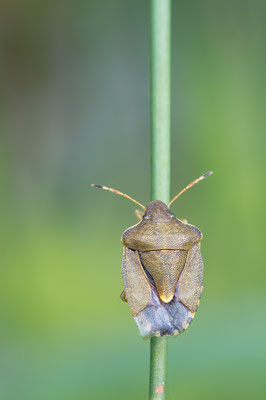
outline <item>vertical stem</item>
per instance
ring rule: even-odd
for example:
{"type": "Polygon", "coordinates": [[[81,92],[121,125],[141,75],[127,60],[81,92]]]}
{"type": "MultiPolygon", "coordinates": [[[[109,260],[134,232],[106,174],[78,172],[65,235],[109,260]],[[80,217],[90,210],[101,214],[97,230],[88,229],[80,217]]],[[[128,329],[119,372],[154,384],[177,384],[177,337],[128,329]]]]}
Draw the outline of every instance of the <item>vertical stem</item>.
{"type": "MultiPolygon", "coordinates": [[[[151,59],[150,62],[150,76],[151,130],[151,196],[152,200],[161,200],[167,204],[170,202],[170,57],[171,35],[171,0],[150,0],[151,23],[150,42],[151,59]]],[[[167,354],[167,337],[152,337],[150,344],[150,400],[161,400],[165,399],[165,389],[167,354]]]]}
{"type": "Polygon", "coordinates": [[[165,399],[165,385],[166,381],[167,361],[167,336],[163,337],[152,337],[150,343],[150,400],[155,400],[159,399],[161,400],[165,399]]]}
{"type": "Polygon", "coordinates": [[[150,66],[150,80],[151,126],[151,191],[152,199],[161,200],[168,204],[170,195],[170,52],[171,6],[171,0],[150,0],[151,8],[151,21],[150,44],[151,55],[150,66]]]}

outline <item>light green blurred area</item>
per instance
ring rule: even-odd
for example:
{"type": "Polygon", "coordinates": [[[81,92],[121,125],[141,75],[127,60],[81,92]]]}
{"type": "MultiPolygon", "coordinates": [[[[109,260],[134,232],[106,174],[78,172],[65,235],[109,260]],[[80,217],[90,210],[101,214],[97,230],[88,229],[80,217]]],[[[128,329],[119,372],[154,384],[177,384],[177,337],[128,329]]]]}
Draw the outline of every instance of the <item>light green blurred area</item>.
{"type": "MultiPolygon", "coordinates": [[[[122,190],[145,204],[149,199],[149,19],[148,2],[102,1],[42,1],[1,2],[1,74],[2,78],[0,139],[1,221],[0,338],[0,399],[7,400],[147,399],[148,392],[149,342],[141,340],[127,306],[118,299],[123,287],[120,268],[122,249],[120,237],[124,229],[135,223],[134,205],[121,197],[88,187],[90,183],[104,184],[122,190]]],[[[264,399],[266,390],[265,377],[265,302],[265,144],[266,101],[265,94],[265,21],[266,3],[259,0],[227,1],[173,1],[172,116],[172,196],[205,171],[213,170],[215,174],[186,193],[171,207],[178,217],[187,219],[201,229],[204,235],[202,250],[205,263],[205,288],[199,310],[191,327],[179,337],[169,339],[168,399],[264,399]]]]}

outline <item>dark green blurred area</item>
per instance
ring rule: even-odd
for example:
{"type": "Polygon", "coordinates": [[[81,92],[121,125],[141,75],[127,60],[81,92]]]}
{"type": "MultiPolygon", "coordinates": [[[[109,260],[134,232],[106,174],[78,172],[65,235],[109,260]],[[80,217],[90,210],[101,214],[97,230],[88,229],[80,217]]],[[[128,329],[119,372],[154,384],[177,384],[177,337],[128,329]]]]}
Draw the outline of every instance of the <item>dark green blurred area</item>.
{"type": "MultiPolygon", "coordinates": [[[[120,236],[124,229],[135,223],[134,205],[121,197],[88,187],[90,183],[104,184],[122,190],[145,204],[149,199],[149,17],[148,2],[102,1],[27,1],[1,3],[1,130],[0,148],[1,214],[0,343],[1,348],[0,400],[18,400],[146,399],[148,394],[149,342],[141,339],[127,306],[118,299],[122,288],[120,267],[122,250],[120,236]]],[[[172,114],[172,196],[202,173],[212,169],[215,174],[186,193],[172,207],[176,215],[199,227],[204,233],[202,248],[205,265],[205,289],[197,316],[189,329],[179,337],[169,339],[169,372],[167,389],[169,400],[212,399],[264,399],[266,390],[265,376],[265,302],[265,166],[266,84],[265,22],[266,2],[261,0],[225,1],[173,1],[172,114]]]]}

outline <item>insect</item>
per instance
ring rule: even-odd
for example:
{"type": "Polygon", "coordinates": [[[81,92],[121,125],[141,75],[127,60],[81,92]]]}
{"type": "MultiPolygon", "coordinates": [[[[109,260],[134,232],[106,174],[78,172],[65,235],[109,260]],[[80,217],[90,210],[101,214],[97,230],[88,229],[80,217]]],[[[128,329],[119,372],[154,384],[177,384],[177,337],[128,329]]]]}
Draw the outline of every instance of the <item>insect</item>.
{"type": "Polygon", "coordinates": [[[120,296],[122,300],[128,302],[132,314],[137,324],[141,335],[145,338],[153,336],[174,336],[185,330],[189,325],[197,310],[203,288],[203,263],[200,248],[202,233],[198,228],[181,219],[176,218],[169,208],[174,201],[187,190],[200,181],[212,174],[212,172],[208,172],[192,182],[178,193],[167,205],[158,200],[152,201],[145,207],[137,201],[126,194],[105,186],[93,184],[92,186],[107,190],[125,197],[139,205],[144,211],[136,210],[135,213],[140,222],[124,231],[121,240],[123,245],[122,272],[124,290],[120,296]]]}

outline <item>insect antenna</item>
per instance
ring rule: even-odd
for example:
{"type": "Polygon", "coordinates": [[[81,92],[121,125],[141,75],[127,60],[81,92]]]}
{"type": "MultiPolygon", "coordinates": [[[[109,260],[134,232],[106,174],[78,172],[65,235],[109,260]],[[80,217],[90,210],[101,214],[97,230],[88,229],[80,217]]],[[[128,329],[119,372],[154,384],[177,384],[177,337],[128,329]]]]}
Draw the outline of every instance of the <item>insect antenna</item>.
{"type": "Polygon", "coordinates": [[[172,199],[168,205],[168,207],[181,195],[187,190],[196,184],[200,181],[204,179],[213,174],[213,172],[211,171],[202,175],[197,179],[192,182],[183,189],[172,199]]]}
{"type": "Polygon", "coordinates": [[[145,210],[145,207],[137,201],[126,194],[123,193],[119,191],[112,188],[111,188],[104,186],[96,184],[91,184],[92,187],[96,187],[102,189],[110,191],[114,193],[122,196],[132,201],[137,204],[145,210]]]}

